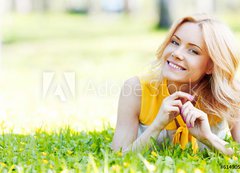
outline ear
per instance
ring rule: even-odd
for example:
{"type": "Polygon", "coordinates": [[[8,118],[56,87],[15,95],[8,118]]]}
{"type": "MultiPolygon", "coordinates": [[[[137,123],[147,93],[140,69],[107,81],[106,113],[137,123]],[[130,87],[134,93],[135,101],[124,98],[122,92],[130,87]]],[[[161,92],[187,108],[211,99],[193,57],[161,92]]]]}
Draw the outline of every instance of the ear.
{"type": "Polygon", "coordinates": [[[212,74],[213,68],[213,63],[211,59],[208,61],[208,62],[206,70],[206,74],[208,75],[212,74]]]}

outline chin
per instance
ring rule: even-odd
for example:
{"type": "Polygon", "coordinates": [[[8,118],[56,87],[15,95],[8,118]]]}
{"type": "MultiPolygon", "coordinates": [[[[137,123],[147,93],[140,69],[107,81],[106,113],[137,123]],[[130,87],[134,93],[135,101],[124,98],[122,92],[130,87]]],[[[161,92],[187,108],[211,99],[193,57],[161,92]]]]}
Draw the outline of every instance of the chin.
{"type": "Polygon", "coordinates": [[[176,74],[172,74],[172,73],[164,69],[163,68],[162,76],[168,80],[175,81],[175,80],[179,80],[179,76],[176,76],[176,74]]]}
{"type": "Polygon", "coordinates": [[[176,76],[175,74],[171,74],[163,72],[163,77],[168,80],[173,82],[182,83],[187,83],[188,81],[188,79],[182,78],[179,77],[181,76],[176,76]]]}

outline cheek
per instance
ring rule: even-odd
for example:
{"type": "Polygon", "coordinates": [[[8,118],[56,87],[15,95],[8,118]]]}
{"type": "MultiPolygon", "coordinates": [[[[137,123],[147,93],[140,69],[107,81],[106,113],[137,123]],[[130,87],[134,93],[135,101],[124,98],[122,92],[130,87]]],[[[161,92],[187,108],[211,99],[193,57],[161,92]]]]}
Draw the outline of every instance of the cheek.
{"type": "Polygon", "coordinates": [[[171,56],[172,50],[168,45],[164,50],[162,57],[165,59],[167,59],[168,56],[169,58],[170,54],[171,56]]]}
{"type": "Polygon", "coordinates": [[[190,64],[191,68],[191,70],[195,72],[194,73],[198,74],[202,74],[205,73],[207,66],[207,62],[205,61],[198,61],[200,60],[196,61],[198,60],[191,62],[191,66],[190,64]]]}

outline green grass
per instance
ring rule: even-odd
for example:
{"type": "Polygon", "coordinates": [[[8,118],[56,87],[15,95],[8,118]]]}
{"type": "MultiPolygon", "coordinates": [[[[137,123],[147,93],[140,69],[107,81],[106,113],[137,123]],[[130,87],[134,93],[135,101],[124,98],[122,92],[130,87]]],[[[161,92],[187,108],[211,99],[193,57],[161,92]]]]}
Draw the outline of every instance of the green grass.
{"type": "Polygon", "coordinates": [[[179,146],[173,146],[167,141],[160,148],[153,140],[151,149],[145,150],[140,153],[128,153],[123,156],[121,152],[112,152],[111,147],[111,143],[114,132],[112,128],[108,127],[101,131],[80,131],[75,131],[68,127],[56,131],[47,132],[43,129],[39,129],[29,135],[20,135],[9,133],[3,133],[0,137],[0,171],[3,172],[63,172],[140,172],[192,172],[227,172],[231,171],[233,172],[237,170],[231,169],[222,169],[221,164],[230,167],[236,165],[239,167],[240,155],[239,151],[240,147],[237,145],[238,153],[235,153],[233,157],[228,157],[216,152],[205,150],[194,155],[189,145],[183,152],[179,146]]]}

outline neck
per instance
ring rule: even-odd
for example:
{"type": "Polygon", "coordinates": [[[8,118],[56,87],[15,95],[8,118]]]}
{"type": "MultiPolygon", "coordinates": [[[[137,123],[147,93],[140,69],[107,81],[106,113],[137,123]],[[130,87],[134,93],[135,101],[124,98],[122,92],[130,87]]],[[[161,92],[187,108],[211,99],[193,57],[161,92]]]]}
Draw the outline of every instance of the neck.
{"type": "Polygon", "coordinates": [[[195,90],[196,90],[198,83],[198,82],[182,83],[180,83],[172,81],[168,81],[167,84],[168,90],[170,95],[177,91],[180,91],[188,93],[192,95],[193,95],[195,90]]]}

